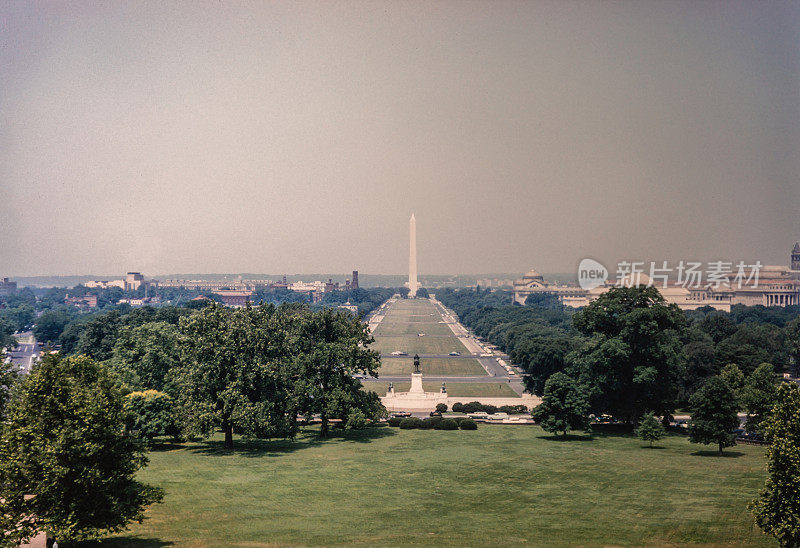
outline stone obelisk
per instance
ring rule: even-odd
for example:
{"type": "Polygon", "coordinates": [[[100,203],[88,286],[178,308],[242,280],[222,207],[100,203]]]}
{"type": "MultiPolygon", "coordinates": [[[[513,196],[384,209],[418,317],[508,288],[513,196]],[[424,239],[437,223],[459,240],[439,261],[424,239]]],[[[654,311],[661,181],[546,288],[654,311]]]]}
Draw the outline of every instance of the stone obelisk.
{"type": "Polygon", "coordinates": [[[408,282],[409,292],[408,297],[413,298],[416,296],[418,287],[417,278],[417,264],[416,241],[416,223],[414,214],[411,215],[409,229],[410,240],[409,255],[409,278],[408,282]]]}

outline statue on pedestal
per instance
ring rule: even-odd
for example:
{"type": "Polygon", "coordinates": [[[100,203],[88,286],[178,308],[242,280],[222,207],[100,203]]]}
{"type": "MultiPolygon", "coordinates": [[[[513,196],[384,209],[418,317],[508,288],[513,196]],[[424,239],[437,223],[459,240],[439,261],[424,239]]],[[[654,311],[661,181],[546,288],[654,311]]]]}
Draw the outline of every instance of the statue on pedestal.
{"type": "Polygon", "coordinates": [[[418,354],[415,354],[413,358],[414,364],[414,373],[420,373],[420,358],[418,354]]]}
{"type": "Polygon", "coordinates": [[[445,384],[445,382],[442,382],[441,388],[441,392],[442,394],[446,394],[447,392],[445,384]]]}

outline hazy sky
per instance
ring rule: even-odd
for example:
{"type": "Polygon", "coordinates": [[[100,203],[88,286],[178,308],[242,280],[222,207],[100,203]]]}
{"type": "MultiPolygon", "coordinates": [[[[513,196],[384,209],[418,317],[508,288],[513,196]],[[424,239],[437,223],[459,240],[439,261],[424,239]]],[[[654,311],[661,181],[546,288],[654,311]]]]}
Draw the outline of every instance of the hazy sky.
{"type": "Polygon", "coordinates": [[[623,259],[758,259],[769,264],[787,264],[790,247],[800,238],[800,2],[537,2],[223,2],[0,2],[0,276],[188,272],[329,272],[402,273],[407,268],[408,218],[416,212],[420,272],[431,274],[525,271],[570,272],[585,255],[610,263],[623,259]]]}

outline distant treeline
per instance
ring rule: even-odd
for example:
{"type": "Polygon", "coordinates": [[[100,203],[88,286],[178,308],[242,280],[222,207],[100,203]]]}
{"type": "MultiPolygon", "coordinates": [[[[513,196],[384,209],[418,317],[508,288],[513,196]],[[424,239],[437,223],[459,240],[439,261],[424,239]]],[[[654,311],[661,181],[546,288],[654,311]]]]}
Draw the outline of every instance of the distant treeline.
{"type": "MultiPolygon", "coordinates": [[[[116,304],[122,298],[140,298],[144,296],[144,290],[126,292],[118,288],[101,289],[79,286],[71,289],[51,288],[44,290],[23,289],[12,295],[0,298],[0,347],[14,347],[14,332],[32,328],[37,340],[45,344],[60,345],[65,354],[80,353],[106,360],[115,339],[115,326],[120,323],[134,325],[154,321],[177,325],[179,318],[208,305],[208,300],[191,300],[201,295],[219,301],[213,293],[169,288],[159,290],[164,302],[152,306],[132,307],[128,304],[116,304]],[[67,294],[71,296],[97,295],[98,308],[82,309],[63,303],[67,294]]],[[[395,293],[406,295],[408,288],[360,288],[347,291],[335,291],[327,294],[321,303],[311,304],[308,295],[284,289],[258,292],[253,297],[254,305],[262,302],[277,305],[285,303],[305,303],[315,310],[338,306],[347,302],[358,307],[358,315],[363,318],[395,293]]]]}

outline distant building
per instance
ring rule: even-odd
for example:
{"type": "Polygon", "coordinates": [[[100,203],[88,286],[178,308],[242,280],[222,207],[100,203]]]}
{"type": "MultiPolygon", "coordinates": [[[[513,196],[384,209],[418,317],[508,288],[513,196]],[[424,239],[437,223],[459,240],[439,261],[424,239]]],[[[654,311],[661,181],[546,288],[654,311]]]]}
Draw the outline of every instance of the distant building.
{"type": "Polygon", "coordinates": [[[359,287],[358,272],[359,271],[355,270],[352,273],[352,279],[350,285],[351,289],[358,289],[359,287]]]}
{"type": "Polygon", "coordinates": [[[98,296],[89,294],[82,296],[76,296],[70,297],[68,293],[66,294],[64,304],[75,306],[79,308],[96,308],[98,305],[98,296]]]}
{"type": "Polygon", "coordinates": [[[137,290],[141,287],[146,284],[144,277],[141,273],[137,272],[128,272],[125,281],[124,289],[127,291],[133,291],[137,290]]]}
{"type": "Polygon", "coordinates": [[[0,295],[11,295],[17,291],[17,283],[8,279],[10,278],[4,277],[0,282],[0,295]]]}
{"type": "Polygon", "coordinates": [[[337,308],[341,309],[345,309],[357,314],[358,312],[358,307],[355,305],[351,304],[349,300],[347,302],[343,304],[338,306],[337,308]]]}
{"type": "Polygon", "coordinates": [[[154,286],[158,285],[156,281],[147,281],[141,273],[137,272],[128,272],[124,279],[114,280],[95,280],[89,281],[83,284],[86,288],[96,288],[107,289],[117,287],[125,291],[134,291],[140,288],[150,286],[154,286]]]}
{"type": "Polygon", "coordinates": [[[251,301],[252,291],[222,290],[214,291],[214,295],[218,295],[226,306],[237,307],[244,307],[251,301]]]}

